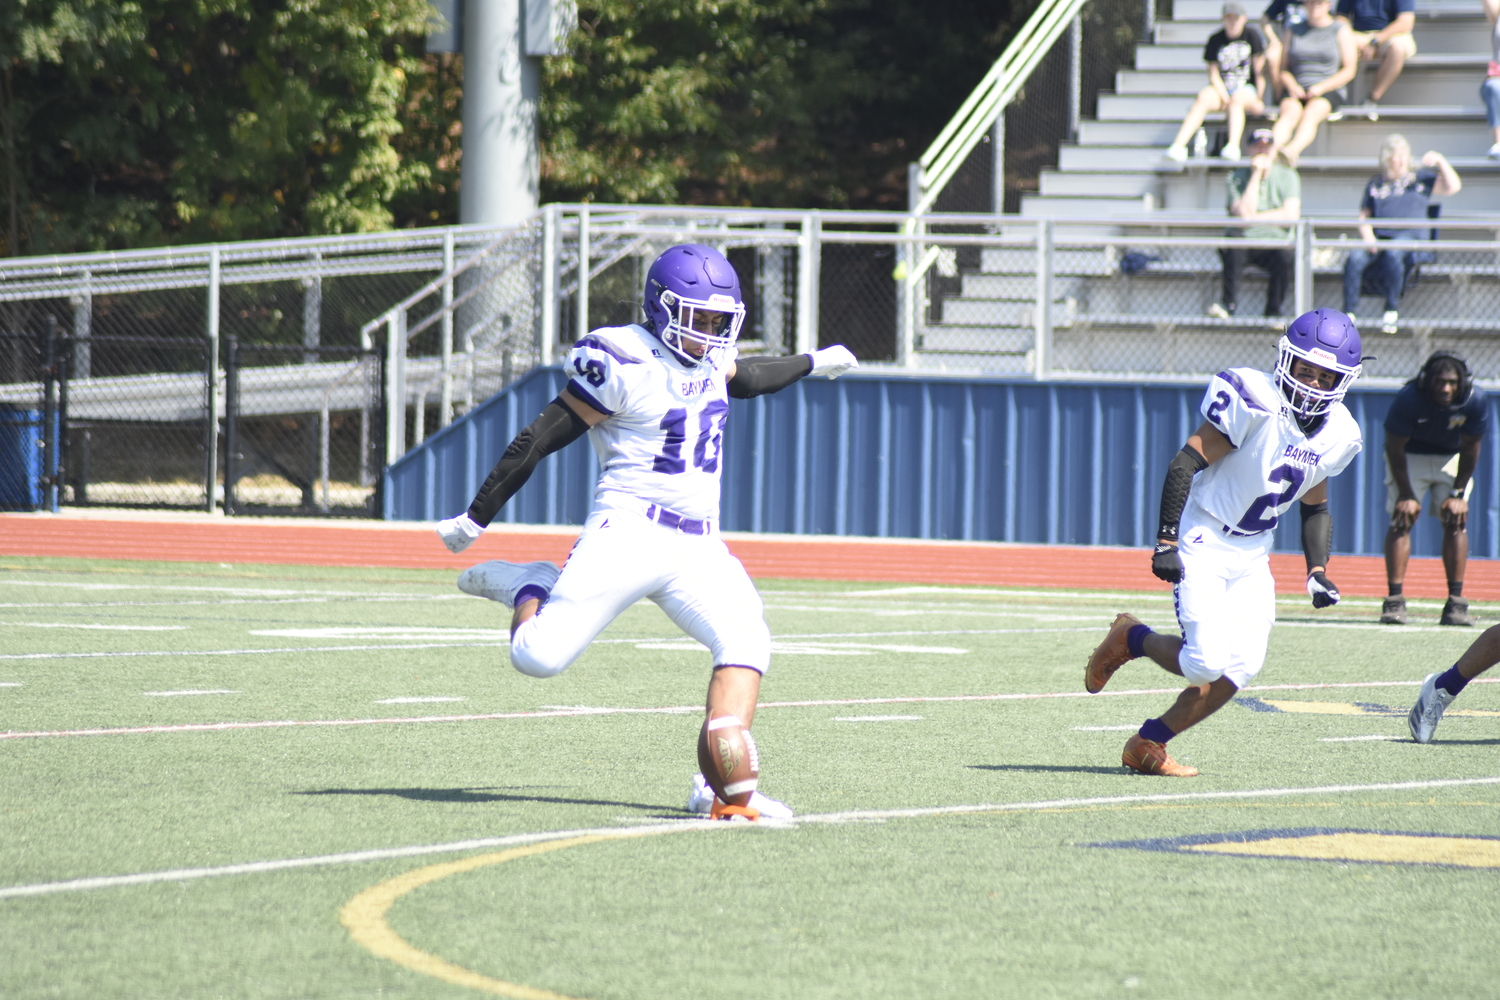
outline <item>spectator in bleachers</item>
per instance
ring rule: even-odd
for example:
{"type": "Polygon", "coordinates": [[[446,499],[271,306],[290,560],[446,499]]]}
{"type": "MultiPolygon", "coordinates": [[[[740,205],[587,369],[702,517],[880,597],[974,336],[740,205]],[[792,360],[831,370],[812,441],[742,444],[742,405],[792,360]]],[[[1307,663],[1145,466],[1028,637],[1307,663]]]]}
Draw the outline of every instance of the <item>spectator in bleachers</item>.
{"type": "Polygon", "coordinates": [[[1303,150],[1313,141],[1322,122],[1341,114],[1338,110],[1346,100],[1345,86],[1354,78],[1357,68],[1357,50],[1352,31],[1348,24],[1333,17],[1329,0],[1307,0],[1305,6],[1306,20],[1287,29],[1280,81],[1283,89],[1275,130],[1277,147],[1294,167],[1303,150]]]}
{"type": "Polygon", "coordinates": [[[1417,53],[1413,33],[1415,22],[1415,0],[1339,0],[1337,13],[1340,19],[1351,25],[1358,50],[1358,58],[1365,61],[1381,61],[1363,111],[1370,121],[1379,121],[1378,104],[1401,72],[1406,61],[1417,53]]]}
{"type": "MultiPolygon", "coordinates": [[[[1435,150],[1423,154],[1421,168],[1413,171],[1411,146],[1403,136],[1394,133],[1384,140],[1380,149],[1381,172],[1366,184],[1359,211],[1359,219],[1425,219],[1432,196],[1457,194],[1462,181],[1444,156],[1435,150]]],[[[1427,240],[1431,231],[1427,228],[1415,229],[1375,228],[1366,222],[1358,228],[1365,247],[1349,251],[1344,267],[1344,311],[1352,316],[1357,313],[1361,287],[1368,269],[1375,269],[1372,283],[1380,288],[1386,302],[1382,326],[1384,333],[1395,334],[1399,326],[1398,304],[1414,265],[1432,260],[1431,255],[1419,250],[1379,250],[1379,240],[1427,240]]]]}
{"type": "Polygon", "coordinates": [[[1500,0],[1482,0],[1485,12],[1491,26],[1491,58],[1489,62],[1487,78],[1481,85],[1480,92],[1486,106],[1488,120],[1494,143],[1488,152],[1489,158],[1500,160],[1500,0]]]}
{"type": "MultiPolygon", "coordinates": [[[[1257,222],[1294,221],[1300,217],[1300,178],[1294,169],[1277,160],[1273,150],[1273,132],[1262,127],[1251,134],[1250,166],[1232,171],[1227,179],[1228,209],[1230,215],[1238,219],[1257,222]]],[[[1247,263],[1267,271],[1269,278],[1264,315],[1280,316],[1283,301],[1294,266],[1294,251],[1288,248],[1224,248],[1219,251],[1223,263],[1222,298],[1208,309],[1209,315],[1227,319],[1236,313],[1241,275],[1247,263]]],[[[1290,232],[1282,226],[1263,224],[1226,229],[1226,235],[1254,239],[1286,239],[1290,232]]]]}
{"type": "Polygon", "coordinates": [[[1206,63],[1209,83],[1197,96],[1165,156],[1180,163],[1188,157],[1187,143],[1210,112],[1225,111],[1228,125],[1227,142],[1220,155],[1227,159],[1239,159],[1241,139],[1247,115],[1264,113],[1265,73],[1264,41],[1256,29],[1248,25],[1242,4],[1231,0],[1222,5],[1223,28],[1208,39],[1203,56],[1206,63]]]}
{"type": "Polygon", "coordinates": [[[1273,0],[1263,11],[1260,24],[1266,44],[1266,74],[1271,84],[1266,96],[1271,97],[1279,95],[1281,89],[1280,78],[1284,48],[1283,42],[1289,28],[1304,21],[1306,16],[1303,0],[1273,0]]]}

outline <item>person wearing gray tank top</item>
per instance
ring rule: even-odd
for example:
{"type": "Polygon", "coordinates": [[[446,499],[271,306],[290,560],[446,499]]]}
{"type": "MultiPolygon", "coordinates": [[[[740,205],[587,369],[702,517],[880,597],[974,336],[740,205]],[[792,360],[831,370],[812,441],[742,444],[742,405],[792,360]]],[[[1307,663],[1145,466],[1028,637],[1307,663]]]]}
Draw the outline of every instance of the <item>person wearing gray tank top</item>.
{"type": "Polygon", "coordinates": [[[1344,87],[1354,78],[1357,68],[1357,47],[1349,24],[1333,19],[1330,0],[1311,0],[1305,5],[1306,21],[1288,29],[1280,80],[1283,94],[1275,129],[1275,141],[1278,152],[1293,165],[1315,137],[1319,128],[1345,101],[1344,87]]]}
{"type": "Polygon", "coordinates": [[[1492,48],[1487,77],[1481,85],[1480,92],[1487,110],[1488,123],[1492,131],[1493,144],[1488,153],[1489,159],[1500,160],[1500,0],[1481,0],[1491,27],[1491,44],[1492,48]]]}

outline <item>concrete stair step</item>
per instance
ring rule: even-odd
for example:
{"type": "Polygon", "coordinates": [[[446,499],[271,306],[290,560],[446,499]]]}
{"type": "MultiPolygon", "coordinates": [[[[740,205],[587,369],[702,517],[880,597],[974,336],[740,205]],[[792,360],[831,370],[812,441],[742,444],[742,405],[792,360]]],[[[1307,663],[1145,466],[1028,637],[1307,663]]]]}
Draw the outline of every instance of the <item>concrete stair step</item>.
{"type": "MultiPolygon", "coordinates": [[[[1189,70],[1204,71],[1205,64],[1202,58],[1204,43],[1195,41],[1190,43],[1137,45],[1134,69],[1140,71],[1163,70],[1189,70]]],[[[1209,33],[1219,29],[1211,28],[1209,33]]]]}
{"type": "MultiPolygon", "coordinates": [[[[1442,119],[1448,121],[1478,121],[1480,129],[1484,129],[1485,113],[1483,105],[1478,102],[1478,86],[1471,75],[1468,80],[1473,86],[1459,90],[1449,85],[1434,101],[1412,104],[1403,101],[1393,87],[1379,107],[1380,118],[1404,124],[1410,120],[1442,119]],[[1468,103],[1452,103],[1455,98],[1463,99],[1468,103]]],[[[1098,95],[1098,121],[1159,121],[1180,122],[1192,104],[1192,95],[1168,94],[1102,94],[1098,95]]],[[[1346,107],[1342,121],[1346,123],[1363,115],[1346,107]]]]}
{"type": "MultiPolygon", "coordinates": [[[[1463,0],[1417,0],[1415,5],[1418,22],[1426,18],[1458,16],[1472,16],[1479,9],[1477,4],[1463,0]]],[[[1174,20],[1218,20],[1223,0],[1174,0],[1173,9],[1174,20]]],[[[1267,4],[1264,0],[1247,0],[1241,4],[1251,21],[1258,21],[1267,4]]]]}
{"type": "MultiPolygon", "coordinates": [[[[1113,273],[1118,265],[1114,254],[1103,249],[1081,250],[1062,248],[1054,250],[1054,274],[1058,276],[1072,275],[1101,276],[1113,273]]],[[[981,271],[985,274],[1004,274],[1027,275],[1034,281],[1036,266],[1035,251],[1027,248],[985,248],[981,253],[981,271]]]]}
{"type": "MultiPolygon", "coordinates": [[[[962,275],[962,291],[960,296],[945,299],[945,305],[958,301],[981,301],[985,300],[1034,301],[1036,292],[1034,274],[1023,270],[1013,274],[969,273],[962,275]]],[[[1085,278],[1075,275],[1060,274],[1055,277],[1053,293],[1054,300],[1061,301],[1076,294],[1085,278]]]]}
{"type": "MultiPolygon", "coordinates": [[[[1438,18],[1419,16],[1414,33],[1420,54],[1447,52],[1485,54],[1489,52],[1489,27],[1476,3],[1465,10],[1450,10],[1438,18]]],[[[1177,45],[1198,45],[1200,53],[1209,36],[1221,28],[1222,22],[1215,16],[1211,19],[1181,19],[1157,24],[1154,37],[1158,44],[1177,45]]]]}
{"type": "Polygon", "coordinates": [[[1005,326],[952,328],[945,325],[930,325],[923,332],[922,343],[924,352],[939,351],[993,354],[1024,354],[1032,349],[1035,339],[1034,329],[1024,327],[1009,327],[1005,326]]]}
{"type": "Polygon", "coordinates": [[[1159,181],[1154,173],[1108,171],[1088,172],[1067,172],[1044,170],[1040,177],[1040,194],[1048,196],[1077,195],[1097,196],[1102,195],[1137,198],[1157,192],[1159,181]]]}
{"type": "Polygon", "coordinates": [[[1148,194],[1140,197],[1129,198],[1104,195],[1098,196],[1069,195],[1065,196],[1023,195],[1021,202],[1020,216],[1034,218],[1044,217],[1055,218],[1106,219],[1130,216],[1142,216],[1153,212],[1157,206],[1153,195],[1148,194]]]}

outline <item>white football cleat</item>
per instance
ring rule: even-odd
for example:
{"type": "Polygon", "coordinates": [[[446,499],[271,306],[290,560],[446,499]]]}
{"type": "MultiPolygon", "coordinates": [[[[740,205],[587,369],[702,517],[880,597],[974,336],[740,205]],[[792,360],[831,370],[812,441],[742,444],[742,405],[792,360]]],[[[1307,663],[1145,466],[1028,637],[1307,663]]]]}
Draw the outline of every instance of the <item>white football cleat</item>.
{"type": "Polygon", "coordinates": [[[472,566],[460,575],[457,584],[459,589],[466,593],[496,601],[514,609],[516,594],[526,585],[536,585],[550,592],[560,575],[560,570],[553,562],[543,561],[521,564],[497,560],[493,560],[472,566]]]}
{"type": "Polygon", "coordinates": [[[810,353],[812,367],[809,376],[824,376],[831,379],[839,376],[852,368],[858,367],[858,360],[844,345],[834,345],[810,353]]]}
{"type": "MultiPolygon", "coordinates": [[[[692,813],[706,816],[711,814],[716,798],[714,791],[707,784],[702,774],[693,775],[692,789],[687,804],[687,810],[692,813]]],[[[794,814],[792,809],[784,803],[771,799],[757,791],[752,793],[746,807],[759,813],[762,819],[791,819],[794,814]]]]}
{"type": "Polygon", "coordinates": [[[713,790],[707,784],[702,774],[698,773],[693,776],[692,787],[687,804],[687,810],[691,813],[703,815],[709,815],[716,796],[713,790]]]}
{"type": "Polygon", "coordinates": [[[1436,681],[1441,673],[1435,672],[1426,677],[1420,690],[1419,697],[1408,716],[1409,729],[1415,743],[1426,744],[1430,742],[1446,708],[1457,697],[1444,689],[1436,687],[1436,681]]]}
{"type": "Polygon", "coordinates": [[[464,551],[485,531],[485,527],[472,520],[466,512],[455,517],[438,522],[436,532],[450,552],[458,554],[464,551]]]}

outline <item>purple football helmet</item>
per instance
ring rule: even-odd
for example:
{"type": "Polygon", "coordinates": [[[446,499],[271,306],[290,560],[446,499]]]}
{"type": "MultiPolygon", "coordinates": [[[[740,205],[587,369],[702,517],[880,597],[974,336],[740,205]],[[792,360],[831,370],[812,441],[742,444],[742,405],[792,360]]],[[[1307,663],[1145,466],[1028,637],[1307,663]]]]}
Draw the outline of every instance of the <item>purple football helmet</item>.
{"type": "Polygon", "coordinates": [[[737,273],[720,252],[706,245],[686,244],[672,247],[660,255],[648,271],[643,303],[647,326],[680,361],[690,367],[714,367],[737,339],[746,314],[737,273]],[[685,339],[705,345],[701,356],[688,351],[685,339]]]}
{"type": "Polygon", "coordinates": [[[1343,398],[1349,387],[1361,372],[1362,347],[1360,334],[1351,318],[1343,312],[1327,308],[1319,308],[1303,314],[1293,321],[1280,341],[1275,375],[1294,412],[1303,419],[1324,415],[1343,398]],[[1308,385],[1292,377],[1292,369],[1296,360],[1302,360],[1333,372],[1338,376],[1333,388],[1325,389],[1308,385]]]}

